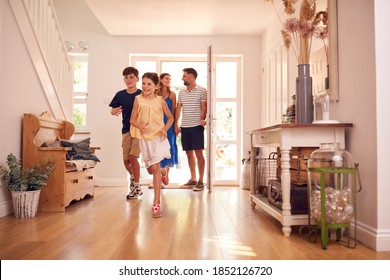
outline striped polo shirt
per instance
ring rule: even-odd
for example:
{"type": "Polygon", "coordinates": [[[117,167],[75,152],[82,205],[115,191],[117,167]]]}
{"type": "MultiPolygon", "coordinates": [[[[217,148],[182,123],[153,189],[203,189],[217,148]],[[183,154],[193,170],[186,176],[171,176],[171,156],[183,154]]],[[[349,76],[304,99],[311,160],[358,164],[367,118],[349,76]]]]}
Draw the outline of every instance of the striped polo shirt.
{"type": "Polygon", "coordinates": [[[179,92],[178,103],[182,103],[182,108],[181,127],[187,128],[188,127],[193,127],[201,125],[200,123],[201,115],[201,106],[202,102],[207,102],[207,90],[203,87],[196,85],[196,87],[190,91],[187,90],[187,88],[181,89],[179,92]]]}

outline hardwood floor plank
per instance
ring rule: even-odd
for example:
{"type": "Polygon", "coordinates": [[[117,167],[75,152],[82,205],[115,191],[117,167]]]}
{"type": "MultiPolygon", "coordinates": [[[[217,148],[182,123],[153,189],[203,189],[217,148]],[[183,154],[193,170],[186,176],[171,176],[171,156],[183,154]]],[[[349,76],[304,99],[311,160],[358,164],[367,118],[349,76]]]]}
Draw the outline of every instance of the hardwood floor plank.
{"type": "Polygon", "coordinates": [[[17,219],[12,216],[0,218],[0,258],[4,260],[10,259],[19,260],[27,259],[48,260],[165,260],[254,260],[258,259],[271,260],[333,260],[361,259],[366,260],[379,259],[390,260],[390,252],[376,252],[361,244],[354,249],[348,248],[340,242],[330,241],[327,251],[322,249],[319,235],[316,242],[310,242],[306,236],[300,235],[298,226],[294,226],[290,238],[285,237],[282,232],[280,223],[259,208],[251,209],[249,201],[249,191],[233,187],[215,187],[213,191],[195,192],[191,190],[173,189],[162,190],[162,205],[163,217],[156,219],[151,217],[151,208],[153,200],[153,189],[143,188],[144,194],[140,199],[129,201],[125,198],[127,189],[119,187],[95,187],[95,197],[82,200],[67,207],[65,213],[49,213],[39,212],[35,218],[27,219],[17,219]]]}

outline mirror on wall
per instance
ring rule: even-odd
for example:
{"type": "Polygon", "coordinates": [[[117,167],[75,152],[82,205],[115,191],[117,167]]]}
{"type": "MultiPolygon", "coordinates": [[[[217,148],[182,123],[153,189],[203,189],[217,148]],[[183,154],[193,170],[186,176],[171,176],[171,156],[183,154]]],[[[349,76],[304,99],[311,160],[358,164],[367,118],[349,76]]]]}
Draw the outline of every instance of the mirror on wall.
{"type": "Polygon", "coordinates": [[[317,11],[326,10],[328,11],[328,35],[327,39],[323,41],[318,39],[313,42],[310,60],[311,68],[311,75],[313,79],[313,96],[323,92],[328,89],[330,97],[337,102],[339,96],[338,89],[338,56],[337,49],[338,51],[337,28],[337,0],[317,0],[317,11]]]}
{"type": "MultiPolygon", "coordinates": [[[[286,48],[282,36],[279,36],[276,40],[272,42],[275,30],[279,31],[280,23],[285,21],[285,18],[281,17],[277,21],[270,23],[266,39],[270,38],[264,46],[265,51],[262,55],[262,71],[261,75],[262,79],[261,98],[262,118],[261,125],[264,127],[279,124],[283,122],[289,123],[290,119],[285,120],[283,116],[289,116],[293,109],[292,108],[294,102],[293,98],[296,90],[297,62],[297,58],[294,54],[293,50],[286,48]]],[[[328,36],[325,41],[315,38],[312,39],[313,44],[310,55],[310,74],[313,79],[313,95],[324,93],[325,87],[325,80],[328,76],[329,86],[328,92],[333,102],[339,100],[338,73],[337,10],[337,0],[317,0],[317,11],[328,11],[328,36]],[[324,43],[327,45],[327,59],[325,54],[324,43]]],[[[283,10],[282,0],[274,1],[276,9],[283,10]]],[[[301,0],[296,3],[296,7],[300,7],[301,0]]]]}
{"type": "Polygon", "coordinates": [[[338,70],[338,34],[337,29],[338,31],[337,24],[337,0],[328,0],[328,17],[329,25],[328,23],[329,33],[329,55],[330,63],[329,68],[330,66],[329,73],[329,83],[330,87],[329,89],[331,92],[331,96],[334,100],[338,101],[339,97],[338,70]]]}

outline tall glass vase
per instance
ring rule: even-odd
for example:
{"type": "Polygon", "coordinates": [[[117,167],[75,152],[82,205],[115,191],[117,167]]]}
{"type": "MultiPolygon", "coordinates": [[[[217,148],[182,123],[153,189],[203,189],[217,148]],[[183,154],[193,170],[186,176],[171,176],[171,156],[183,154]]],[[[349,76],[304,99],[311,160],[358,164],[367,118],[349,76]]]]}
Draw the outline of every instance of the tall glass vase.
{"type": "Polygon", "coordinates": [[[298,64],[298,76],[296,79],[296,123],[313,123],[313,109],[314,109],[313,105],[312,84],[312,78],[310,75],[310,64],[298,64]]]}

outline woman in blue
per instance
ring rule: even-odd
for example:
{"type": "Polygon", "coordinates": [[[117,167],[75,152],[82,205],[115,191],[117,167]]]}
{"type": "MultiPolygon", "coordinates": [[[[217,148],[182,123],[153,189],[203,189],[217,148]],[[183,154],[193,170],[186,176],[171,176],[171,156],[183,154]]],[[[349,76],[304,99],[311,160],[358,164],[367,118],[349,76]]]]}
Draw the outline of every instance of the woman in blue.
{"type": "MultiPolygon", "coordinates": [[[[170,144],[170,149],[171,157],[170,159],[164,158],[160,163],[161,170],[162,180],[163,185],[169,185],[169,172],[170,168],[178,164],[178,150],[176,140],[176,136],[174,132],[174,125],[172,125],[167,132],[167,138],[170,144]]],[[[171,91],[170,88],[171,76],[167,73],[162,73],[160,76],[160,80],[159,89],[156,91],[156,95],[162,96],[166,102],[173,116],[175,115],[176,103],[176,96],[175,92],[171,91]]],[[[164,123],[167,123],[167,118],[164,114],[164,123]]]]}

